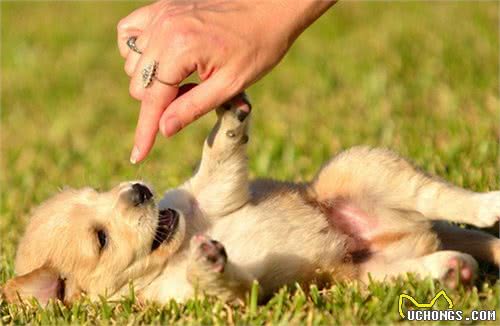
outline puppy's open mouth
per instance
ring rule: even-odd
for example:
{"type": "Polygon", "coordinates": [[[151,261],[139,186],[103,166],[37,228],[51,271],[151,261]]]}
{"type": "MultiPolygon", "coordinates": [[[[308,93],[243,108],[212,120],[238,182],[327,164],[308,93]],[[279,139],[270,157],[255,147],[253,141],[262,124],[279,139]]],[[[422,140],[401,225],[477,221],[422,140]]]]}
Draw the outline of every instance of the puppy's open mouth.
{"type": "Polygon", "coordinates": [[[162,243],[166,243],[172,238],[176,231],[178,226],[179,220],[179,216],[178,212],[172,209],[166,209],[159,212],[159,218],[157,227],[152,245],[151,251],[156,250],[162,243]]]}

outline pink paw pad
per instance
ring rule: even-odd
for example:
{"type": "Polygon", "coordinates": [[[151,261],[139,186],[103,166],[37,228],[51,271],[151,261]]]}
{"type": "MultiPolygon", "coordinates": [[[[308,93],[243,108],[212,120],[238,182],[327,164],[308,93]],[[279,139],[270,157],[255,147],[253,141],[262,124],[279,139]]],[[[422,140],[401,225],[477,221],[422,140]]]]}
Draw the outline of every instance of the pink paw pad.
{"type": "Polygon", "coordinates": [[[199,247],[198,246],[199,253],[204,262],[209,265],[212,270],[218,273],[222,273],[226,264],[227,260],[227,254],[223,245],[219,242],[208,238],[204,236],[195,235],[195,241],[198,243],[199,247]]]}
{"type": "Polygon", "coordinates": [[[466,260],[459,257],[452,257],[448,262],[448,271],[444,274],[443,280],[448,287],[452,288],[456,288],[460,284],[466,285],[470,285],[473,283],[475,276],[475,267],[466,260]]]}

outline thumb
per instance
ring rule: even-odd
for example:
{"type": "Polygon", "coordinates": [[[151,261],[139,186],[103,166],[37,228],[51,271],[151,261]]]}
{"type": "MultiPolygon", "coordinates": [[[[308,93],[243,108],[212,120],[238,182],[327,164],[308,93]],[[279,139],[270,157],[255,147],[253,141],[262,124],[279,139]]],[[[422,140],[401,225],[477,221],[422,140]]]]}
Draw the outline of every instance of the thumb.
{"type": "Polygon", "coordinates": [[[220,73],[213,75],[209,78],[191,89],[184,94],[178,97],[171,103],[163,114],[160,120],[160,131],[164,136],[169,137],[175,134],[181,129],[230,99],[242,90],[243,87],[236,87],[237,84],[228,82],[229,79],[224,75],[220,73]]]}

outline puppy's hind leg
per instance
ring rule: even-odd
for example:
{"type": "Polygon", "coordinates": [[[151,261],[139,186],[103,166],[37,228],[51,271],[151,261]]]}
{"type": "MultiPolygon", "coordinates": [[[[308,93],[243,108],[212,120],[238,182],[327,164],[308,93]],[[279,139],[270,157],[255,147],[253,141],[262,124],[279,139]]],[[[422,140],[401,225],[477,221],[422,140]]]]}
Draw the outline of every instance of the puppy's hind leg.
{"type": "Polygon", "coordinates": [[[366,147],[355,147],[338,155],[321,170],[311,185],[317,201],[322,202],[340,197],[347,198],[367,198],[386,207],[411,211],[417,211],[430,220],[438,219],[466,223],[481,227],[491,226],[500,219],[500,191],[484,193],[476,193],[450,184],[422,173],[406,160],[385,149],[373,149],[366,147]]]}
{"type": "Polygon", "coordinates": [[[466,229],[441,221],[435,221],[432,226],[440,241],[442,250],[455,250],[469,254],[480,260],[486,261],[495,264],[500,267],[500,239],[493,236],[483,231],[466,229]]]}
{"type": "Polygon", "coordinates": [[[393,277],[406,276],[407,273],[413,273],[422,278],[429,277],[443,281],[449,287],[456,287],[460,283],[466,285],[472,284],[477,274],[478,265],[474,258],[467,254],[456,251],[438,251],[421,257],[401,260],[390,263],[386,263],[383,258],[379,259],[375,258],[361,266],[361,280],[366,281],[370,278],[375,280],[382,281],[393,277]]]}
{"type": "Polygon", "coordinates": [[[243,206],[249,199],[248,169],[247,165],[246,146],[248,139],[248,125],[251,106],[243,93],[217,109],[218,120],[204,143],[202,159],[195,175],[184,185],[193,195],[206,216],[211,217],[223,216],[243,206]]]}

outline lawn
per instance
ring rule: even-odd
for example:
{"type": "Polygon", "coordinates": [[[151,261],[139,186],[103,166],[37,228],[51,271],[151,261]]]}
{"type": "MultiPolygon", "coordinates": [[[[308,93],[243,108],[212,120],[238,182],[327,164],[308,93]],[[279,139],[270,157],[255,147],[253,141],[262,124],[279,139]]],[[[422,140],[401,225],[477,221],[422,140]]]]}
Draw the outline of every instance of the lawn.
{"type": "MultiPolygon", "coordinates": [[[[254,105],[250,153],[251,176],[264,176],[301,181],[310,179],[323,162],[340,150],[358,144],[389,147],[409,158],[424,169],[453,183],[479,191],[499,189],[499,45],[499,4],[495,2],[344,2],[337,5],[301,36],[282,63],[272,72],[248,91],[254,105]]],[[[190,176],[200,156],[202,143],[214,121],[214,115],[209,115],[171,139],[158,138],[155,148],[145,163],[134,167],[128,162],[139,104],[128,96],[128,82],[115,43],[115,27],[118,20],[143,2],[65,2],[1,2],[1,66],[0,285],[13,276],[13,261],[16,245],[31,209],[66,185],[77,187],[89,185],[105,189],[127,179],[145,179],[161,190],[176,186],[190,176]]],[[[90,303],[84,300],[70,307],[55,304],[46,309],[8,305],[0,299],[0,323],[80,323],[87,322],[128,323],[197,323],[274,324],[389,323],[401,320],[397,307],[399,293],[413,294],[420,302],[429,301],[443,285],[437,282],[412,279],[373,284],[367,288],[355,283],[338,284],[328,290],[284,289],[266,305],[232,307],[211,298],[194,300],[185,304],[139,305],[131,295],[119,302],[90,303]]],[[[483,265],[475,288],[448,290],[457,310],[486,309],[500,311],[500,283],[497,270],[483,265]]]]}

